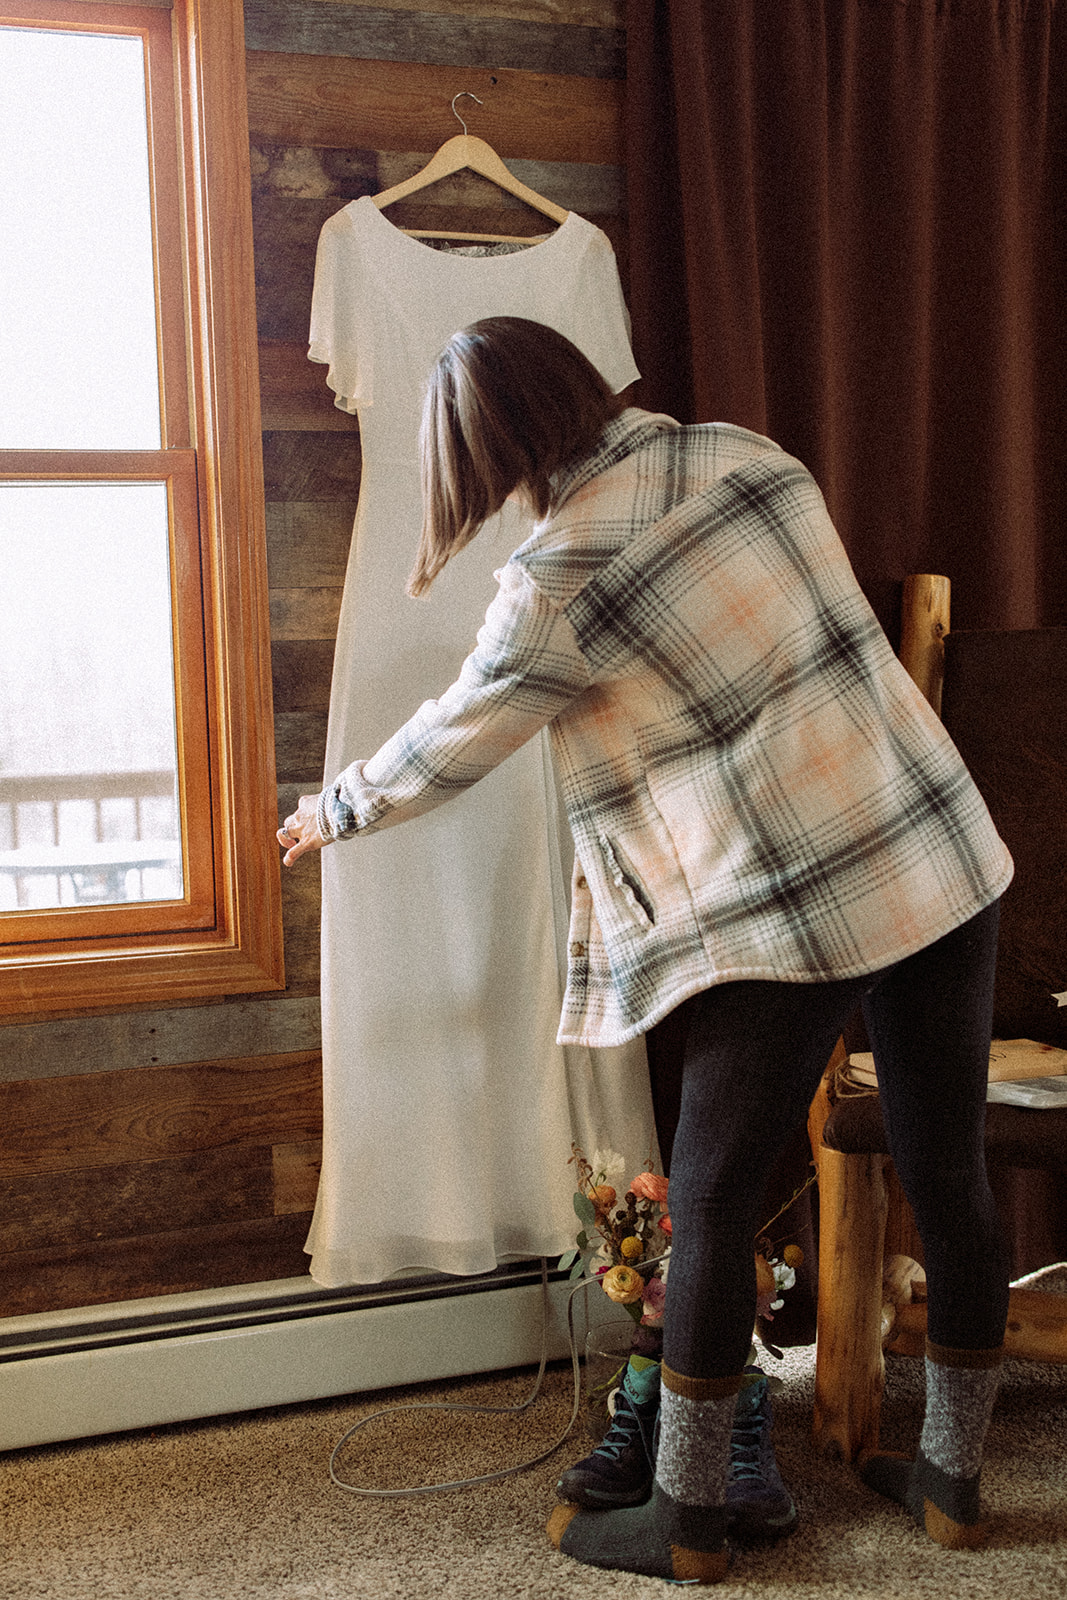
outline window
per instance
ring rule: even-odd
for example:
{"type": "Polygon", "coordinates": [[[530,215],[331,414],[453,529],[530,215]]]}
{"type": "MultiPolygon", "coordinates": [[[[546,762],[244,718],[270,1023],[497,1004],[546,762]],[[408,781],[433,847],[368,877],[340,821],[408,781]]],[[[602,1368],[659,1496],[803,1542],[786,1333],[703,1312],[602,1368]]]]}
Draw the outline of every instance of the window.
{"type": "Polygon", "coordinates": [[[243,8],[239,0],[31,1],[0,15],[0,528],[0,1014],[58,1011],[273,989],[282,986],[263,518],[244,76],[243,8]]]}

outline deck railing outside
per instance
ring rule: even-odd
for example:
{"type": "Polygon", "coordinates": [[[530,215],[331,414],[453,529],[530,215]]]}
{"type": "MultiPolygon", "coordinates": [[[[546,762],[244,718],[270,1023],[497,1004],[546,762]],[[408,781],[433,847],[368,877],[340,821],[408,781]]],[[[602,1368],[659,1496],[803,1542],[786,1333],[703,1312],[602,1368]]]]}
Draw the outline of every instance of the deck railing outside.
{"type": "Polygon", "coordinates": [[[183,893],[174,771],[164,770],[119,773],[0,775],[0,911],[180,898],[183,893]]]}

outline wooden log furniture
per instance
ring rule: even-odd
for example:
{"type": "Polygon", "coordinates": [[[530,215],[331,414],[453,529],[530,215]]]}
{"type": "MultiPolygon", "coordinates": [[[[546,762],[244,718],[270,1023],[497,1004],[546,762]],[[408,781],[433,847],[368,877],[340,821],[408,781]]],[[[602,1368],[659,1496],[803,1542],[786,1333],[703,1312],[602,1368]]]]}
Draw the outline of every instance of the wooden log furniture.
{"type": "MultiPolygon", "coordinates": [[[[1016,861],[1016,878],[1003,901],[994,1023],[994,1037],[1032,1039],[1061,1048],[1067,1044],[1067,1007],[1056,1001],[1067,981],[1067,628],[949,635],[949,580],[919,576],[907,582],[901,657],[953,734],[1016,861]]],[[[922,1295],[908,1299],[909,1262],[921,1262],[921,1249],[890,1160],[877,1094],[841,1095],[843,1044],[830,1063],[808,1120],[819,1185],[820,1239],[814,1438],[817,1448],[839,1452],[846,1461],[877,1445],[884,1374],[883,1348],[910,1356],[923,1354],[926,1326],[922,1295]],[[894,1256],[898,1285],[886,1287],[883,1270],[894,1256]]],[[[1067,1109],[1035,1110],[1007,1104],[990,1104],[985,1142],[991,1174],[1001,1168],[1045,1169],[1056,1173],[1060,1190],[1067,1170],[1067,1109]]],[[[1008,1357],[1067,1363],[1067,1297],[1018,1288],[1012,1290],[1006,1344],[1008,1357]]]]}

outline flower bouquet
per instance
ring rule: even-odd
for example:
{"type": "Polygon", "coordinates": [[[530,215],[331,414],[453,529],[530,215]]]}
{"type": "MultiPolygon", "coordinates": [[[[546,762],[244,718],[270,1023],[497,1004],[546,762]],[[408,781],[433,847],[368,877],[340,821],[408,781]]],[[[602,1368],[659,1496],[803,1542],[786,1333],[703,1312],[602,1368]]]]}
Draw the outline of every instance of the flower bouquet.
{"type": "Polygon", "coordinates": [[[575,1247],[561,1258],[559,1264],[575,1281],[585,1275],[599,1282],[606,1296],[626,1314],[621,1323],[596,1326],[586,1338],[584,1420],[590,1436],[599,1442],[610,1421],[614,1397],[631,1354],[658,1361],[662,1348],[662,1328],[671,1226],[666,1210],[667,1179],[653,1172],[650,1164],[634,1178],[620,1200],[615,1184],[626,1170],[623,1158],[612,1151],[595,1151],[591,1162],[575,1144],[570,1158],[576,1169],[577,1188],[573,1203],[580,1226],[575,1247]]]}
{"type": "Polygon", "coordinates": [[[580,1226],[575,1248],[560,1259],[559,1267],[576,1279],[585,1274],[598,1279],[605,1294],[638,1325],[658,1328],[662,1323],[671,1223],[666,1211],[667,1179],[652,1172],[650,1164],[632,1180],[621,1201],[611,1179],[619,1179],[626,1168],[622,1157],[615,1152],[596,1150],[591,1162],[575,1144],[570,1163],[576,1166],[577,1189],[573,1203],[580,1226]]]}
{"type": "MultiPolygon", "coordinates": [[[[615,1184],[625,1170],[624,1159],[613,1150],[596,1150],[591,1161],[573,1144],[570,1162],[576,1169],[577,1189],[572,1203],[581,1227],[574,1247],[557,1264],[575,1280],[585,1275],[599,1280],[603,1292],[633,1320],[628,1336],[624,1328],[614,1341],[601,1328],[588,1336],[586,1370],[586,1423],[594,1438],[599,1438],[608,1421],[612,1396],[631,1353],[658,1360],[662,1349],[662,1330],[672,1228],[668,1210],[668,1179],[653,1172],[651,1162],[634,1177],[620,1200],[615,1184]]],[[[814,1180],[814,1173],[761,1230],[755,1242],[757,1336],[771,1355],[782,1356],[760,1330],[784,1304],[783,1296],[796,1282],[796,1272],[805,1258],[798,1244],[775,1244],[770,1229],[814,1180]]]]}

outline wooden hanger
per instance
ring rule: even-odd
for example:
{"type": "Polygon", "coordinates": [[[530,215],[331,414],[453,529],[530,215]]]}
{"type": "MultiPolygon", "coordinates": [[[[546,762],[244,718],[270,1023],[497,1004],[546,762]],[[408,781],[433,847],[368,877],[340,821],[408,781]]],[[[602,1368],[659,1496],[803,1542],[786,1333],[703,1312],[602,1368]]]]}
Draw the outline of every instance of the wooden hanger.
{"type": "MultiPolygon", "coordinates": [[[[469,135],[466,124],[456,109],[455,101],[465,95],[483,103],[469,91],[461,91],[453,98],[452,109],[464,131],[446,141],[422,170],[411,177],[374,196],[373,202],[379,211],[465,168],[482,175],[560,225],[570,213],[524,184],[512,174],[492,147],[481,138],[469,135]]],[[[538,237],[457,232],[449,230],[400,230],[415,238],[435,238],[471,242],[533,244],[538,237]]]]}

